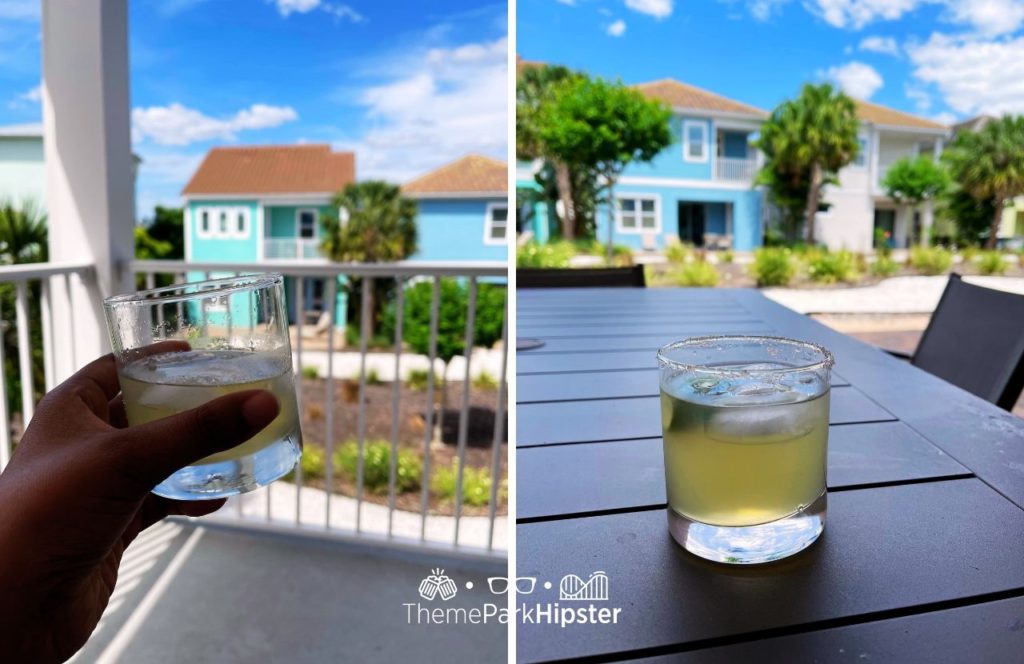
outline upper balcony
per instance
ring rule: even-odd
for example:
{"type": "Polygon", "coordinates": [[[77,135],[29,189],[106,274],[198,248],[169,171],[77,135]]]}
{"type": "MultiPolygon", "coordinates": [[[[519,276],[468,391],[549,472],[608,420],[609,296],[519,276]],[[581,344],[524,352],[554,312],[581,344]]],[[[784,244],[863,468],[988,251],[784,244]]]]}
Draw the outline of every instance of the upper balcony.
{"type": "Polygon", "coordinates": [[[321,248],[321,240],[317,238],[264,238],[264,259],[288,259],[301,260],[322,259],[326,257],[321,248]]]}
{"type": "Polygon", "coordinates": [[[758,163],[756,158],[744,157],[717,157],[715,164],[715,173],[714,175],[716,180],[752,182],[758,171],[758,163]]]}

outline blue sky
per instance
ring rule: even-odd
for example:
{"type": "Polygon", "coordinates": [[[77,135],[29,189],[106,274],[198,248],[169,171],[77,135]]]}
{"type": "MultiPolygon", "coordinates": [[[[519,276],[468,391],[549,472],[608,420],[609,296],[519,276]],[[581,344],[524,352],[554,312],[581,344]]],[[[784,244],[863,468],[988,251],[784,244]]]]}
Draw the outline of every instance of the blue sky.
{"type": "MultiPolygon", "coordinates": [[[[380,177],[401,182],[471,151],[506,158],[506,4],[475,0],[345,0],[130,0],[130,40],[133,146],[143,160],[136,189],[139,215],[148,217],[155,203],[177,204],[178,193],[208,149],[216,145],[321,142],[356,151],[358,178],[380,177]]],[[[39,122],[41,117],[38,88],[40,81],[39,0],[0,0],[0,124],[39,122]]]]}
{"type": "Polygon", "coordinates": [[[832,80],[853,95],[944,122],[983,113],[1024,113],[1024,0],[519,0],[517,7],[517,52],[525,59],[565,64],[591,73],[632,83],[672,77],[766,109],[797,93],[802,82],[832,80]]]}

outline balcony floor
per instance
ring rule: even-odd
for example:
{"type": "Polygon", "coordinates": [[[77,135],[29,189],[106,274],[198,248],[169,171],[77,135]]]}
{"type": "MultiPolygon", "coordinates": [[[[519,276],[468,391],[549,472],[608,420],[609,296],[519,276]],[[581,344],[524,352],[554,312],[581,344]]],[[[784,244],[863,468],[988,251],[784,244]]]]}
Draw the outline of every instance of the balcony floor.
{"type": "Polygon", "coordinates": [[[487,576],[505,576],[505,562],[457,559],[430,552],[402,552],[361,543],[352,544],[298,535],[280,535],[218,527],[201,527],[185,521],[168,521],[146,532],[130,547],[122,563],[118,587],[100,625],[74,662],[177,664],[181,662],[217,662],[221,664],[286,661],[292,663],[350,661],[398,662],[447,660],[457,652],[461,661],[498,662],[506,661],[506,627],[492,618],[488,624],[428,625],[408,623],[405,604],[418,602],[426,608],[479,607],[486,601],[504,606],[505,596],[492,596],[487,589],[487,576]],[[458,595],[449,601],[419,599],[417,591],[421,581],[437,566],[458,583],[458,595]],[[466,581],[473,581],[473,590],[465,589],[466,581]]]}

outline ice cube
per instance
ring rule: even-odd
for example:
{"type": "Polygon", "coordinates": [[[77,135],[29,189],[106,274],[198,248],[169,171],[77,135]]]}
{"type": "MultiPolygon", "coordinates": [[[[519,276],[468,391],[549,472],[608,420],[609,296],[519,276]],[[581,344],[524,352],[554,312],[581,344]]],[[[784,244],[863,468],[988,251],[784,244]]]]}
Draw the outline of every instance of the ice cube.
{"type": "Polygon", "coordinates": [[[814,428],[813,413],[805,404],[794,403],[786,405],[748,406],[732,406],[715,408],[705,419],[705,433],[710,438],[728,443],[751,444],[777,443],[805,436],[814,428]]]}

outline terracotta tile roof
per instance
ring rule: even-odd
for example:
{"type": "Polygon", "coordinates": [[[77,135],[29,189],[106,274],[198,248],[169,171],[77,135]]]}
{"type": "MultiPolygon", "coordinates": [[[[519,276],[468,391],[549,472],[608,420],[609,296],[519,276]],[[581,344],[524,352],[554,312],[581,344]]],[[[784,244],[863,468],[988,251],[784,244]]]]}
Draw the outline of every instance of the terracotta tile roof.
{"type": "Polygon", "coordinates": [[[535,61],[524,60],[518,53],[516,56],[516,71],[517,77],[522,75],[523,72],[527,69],[536,68],[544,66],[546,63],[535,61]]]}
{"type": "Polygon", "coordinates": [[[635,85],[634,88],[651,98],[662,100],[674,108],[686,108],[743,114],[759,118],[766,118],[769,114],[763,110],[672,79],[663,79],[656,81],[635,85]]]}
{"type": "Polygon", "coordinates": [[[355,155],[350,152],[332,152],[330,146],[325,144],[309,145],[218,147],[210,150],[182,192],[183,195],[228,194],[332,193],[355,181],[355,155]]]}
{"type": "Polygon", "coordinates": [[[881,125],[907,127],[925,129],[931,129],[943,131],[948,129],[945,125],[923,118],[873,103],[855,99],[858,117],[861,121],[881,125]]]}
{"type": "Polygon", "coordinates": [[[404,193],[412,195],[424,195],[454,193],[462,194],[507,192],[507,166],[505,162],[479,155],[471,154],[433,170],[403,185],[402,189],[404,193]]]}

